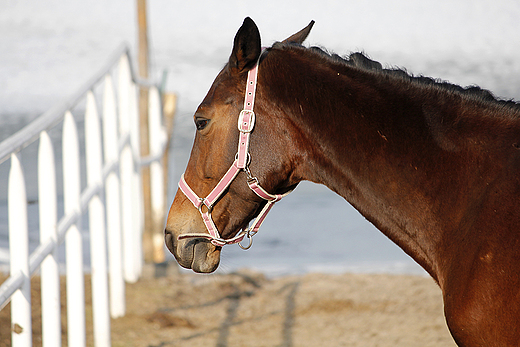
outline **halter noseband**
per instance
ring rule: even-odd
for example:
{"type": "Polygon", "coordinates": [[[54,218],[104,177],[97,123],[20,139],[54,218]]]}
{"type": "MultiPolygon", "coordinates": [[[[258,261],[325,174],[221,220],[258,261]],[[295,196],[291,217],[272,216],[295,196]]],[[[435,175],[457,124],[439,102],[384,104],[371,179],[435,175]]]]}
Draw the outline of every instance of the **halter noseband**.
{"type": "Polygon", "coordinates": [[[189,186],[186,182],[183,174],[179,182],[179,188],[199,211],[209,234],[203,233],[183,234],[178,236],[178,240],[189,238],[204,238],[209,240],[215,246],[238,243],[240,247],[246,250],[250,248],[252,244],[252,237],[257,233],[267,214],[275,203],[291,192],[291,191],[284,194],[271,194],[266,191],[260,186],[257,178],[252,176],[249,167],[250,160],[249,147],[250,136],[255,124],[255,113],[253,112],[256,90],[258,67],[258,62],[248,73],[245,96],[244,107],[240,113],[238,119],[238,128],[240,132],[239,139],[238,150],[232,165],[211,192],[204,198],[200,198],[189,186]],[[218,230],[211,216],[212,209],[218,199],[229,186],[241,170],[247,174],[247,183],[250,189],[261,198],[268,201],[267,203],[251,225],[247,229],[243,230],[234,237],[230,239],[223,239],[220,235],[218,230]],[[249,240],[249,245],[245,247],[241,245],[241,241],[247,236],[249,240]],[[207,211],[202,211],[205,205],[207,211]]]}

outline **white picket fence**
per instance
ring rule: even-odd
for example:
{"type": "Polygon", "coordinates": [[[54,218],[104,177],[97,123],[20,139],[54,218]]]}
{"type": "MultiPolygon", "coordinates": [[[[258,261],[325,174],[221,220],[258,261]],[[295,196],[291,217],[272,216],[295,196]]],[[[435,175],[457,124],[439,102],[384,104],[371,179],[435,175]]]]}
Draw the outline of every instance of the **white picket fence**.
{"type": "Polygon", "coordinates": [[[150,165],[151,177],[161,177],[153,181],[151,193],[152,212],[164,213],[164,192],[161,160],[167,140],[163,125],[160,93],[157,86],[137,79],[133,71],[127,46],[120,48],[105,67],[70,99],[45,113],[17,133],[0,143],[0,163],[10,159],[11,164],[8,182],[8,216],[10,263],[10,277],[0,286],[0,309],[11,303],[12,334],[12,347],[32,346],[30,278],[38,269],[41,277],[42,313],[42,346],[61,346],[60,288],[59,281],[58,246],[65,241],[68,346],[79,347],[86,345],[84,272],[81,228],[83,216],[88,215],[90,246],[94,342],[95,346],[110,346],[110,317],[119,317],[125,315],[125,282],[136,282],[140,276],[143,262],[142,249],[143,213],[140,169],[142,165],[150,165]],[[39,141],[37,165],[40,245],[29,255],[27,198],[24,171],[20,160],[20,151],[35,141],[39,141]],[[149,88],[149,132],[151,155],[141,159],[139,152],[138,86],[149,88]],[[57,220],[57,190],[55,154],[49,131],[61,126],[64,217],[57,220]],[[86,188],[81,189],[80,146],[83,137],[78,135],[77,122],[73,114],[85,104],[84,129],[86,188]],[[97,89],[102,89],[101,101],[95,97],[97,89]],[[117,83],[113,83],[113,76],[117,76],[117,83]]]}

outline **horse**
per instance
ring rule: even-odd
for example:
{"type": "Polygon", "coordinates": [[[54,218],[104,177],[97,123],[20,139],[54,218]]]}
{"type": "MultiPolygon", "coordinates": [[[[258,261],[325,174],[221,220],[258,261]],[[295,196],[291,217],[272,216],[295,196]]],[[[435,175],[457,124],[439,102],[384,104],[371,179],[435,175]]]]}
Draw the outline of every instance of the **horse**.
{"type": "Polygon", "coordinates": [[[231,55],[194,114],[196,133],[191,155],[168,215],[165,231],[165,243],[181,266],[202,273],[213,272],[218,266],[223,245],[238,243],[246,248],[271,207],[304,180],[322,184],[341,196],[425,269],[442,289],[445,319],[455,342],[460,346],[520,346],[520,105],[512,101],[495,98],[491,92],[475,86],[465,88],[423,76],[414,76],[400,69],[388,68],[358,52],[344,58],[319,48],[302,46],[315,21],[291,37],[262,49],[259,30],[251,18],[246,18],[235,36],[231,55]]]}

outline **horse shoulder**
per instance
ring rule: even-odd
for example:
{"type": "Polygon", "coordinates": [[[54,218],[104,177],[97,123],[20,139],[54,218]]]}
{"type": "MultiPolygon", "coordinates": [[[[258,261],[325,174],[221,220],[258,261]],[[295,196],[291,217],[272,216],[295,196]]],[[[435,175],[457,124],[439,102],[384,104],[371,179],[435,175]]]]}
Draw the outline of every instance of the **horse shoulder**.
{"type": "Polygon", "coordinates": [[[504,167],[501,174],[488,188],[479,208],[474,211],[475,217],[470,228],[462,237],[454,238],[453,252],[450,260],[451,266],[445,279],[443,289],[445,304],[445,312],[448,325],[456,341],[461,345],[478,346],[520,346],[520,338],[517,327],[520,320],[520,274],[517,269],[520,268],[520,200],[520,180],[516,170],[520,164],[520,158],[510,158],[510,164],[504,167]]]}

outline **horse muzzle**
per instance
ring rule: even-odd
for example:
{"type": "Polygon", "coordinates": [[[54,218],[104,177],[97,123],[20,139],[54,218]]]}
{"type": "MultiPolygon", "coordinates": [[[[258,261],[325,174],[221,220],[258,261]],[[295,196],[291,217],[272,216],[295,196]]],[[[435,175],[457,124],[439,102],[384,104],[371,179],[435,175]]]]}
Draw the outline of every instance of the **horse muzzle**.
{"type": "Polygon", "coordinates": [[[200,238],[192,238],[184,240],[178,240],[176,235],[177,233],[167,227],[165,231],[165,242],[167,247],[176,259],[180,266],[194,271],[198,273],[210,273],[215,271],[218,267],[220,260],[220,255],[221,247],[213,245],[210,241],[200,238]]]}

